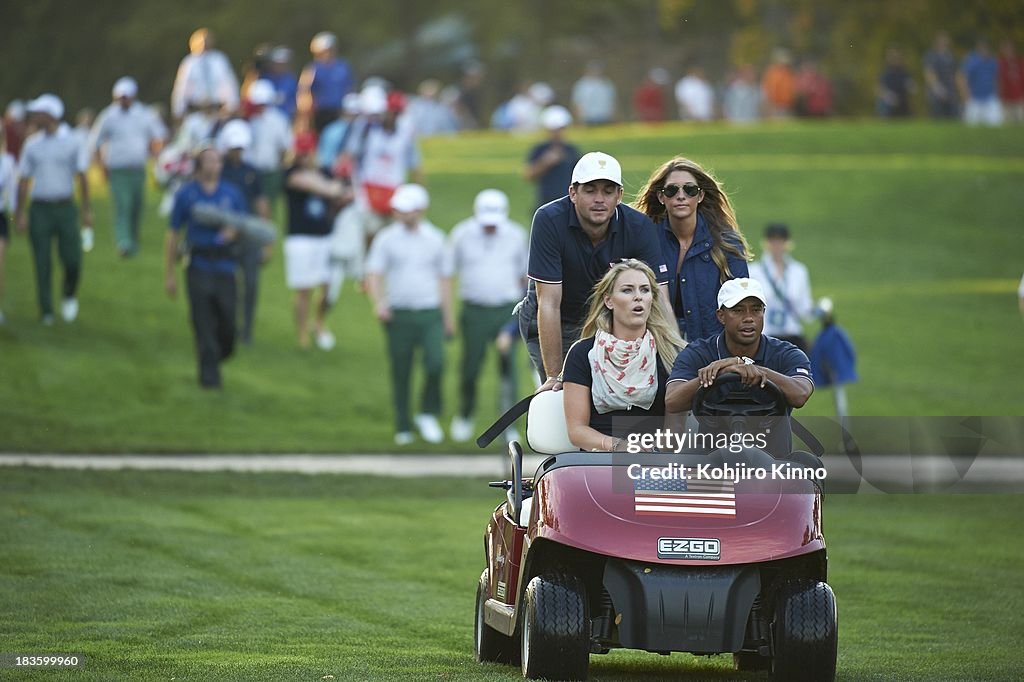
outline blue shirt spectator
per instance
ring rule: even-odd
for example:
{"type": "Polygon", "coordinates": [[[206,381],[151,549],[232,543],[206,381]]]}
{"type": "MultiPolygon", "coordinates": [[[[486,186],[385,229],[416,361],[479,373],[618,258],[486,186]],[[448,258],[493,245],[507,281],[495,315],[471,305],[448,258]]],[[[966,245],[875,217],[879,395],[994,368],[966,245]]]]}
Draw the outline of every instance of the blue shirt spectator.
{"type": "Polygon", "coordinates": [[[236,263],[228,243],[221,238],[220,233],[222,226],[201,224],[192,219],[192,208],[198,204],[212,204],[224,210],[247,212],[246,202],[241,192],[234,185],[221,180],[212,194],[207,194],[198,182],[192,181],[182,187],[175,196],[170,218],[170,226],[175,232],[186,228],[186,238],[191,250],[190,266],[201,270],[231,274],[235,272],[236,263]]]}
{"type": "Polygon", "coordinates": [[[562,159],[550,167],[537,178],[537,203],[539,207],[566,196],[570,182],[572,171],[581,155],[577,147],[567,142],[549,140],[538,144],[532,148],[528,156],[528,164],[533,164],[548,152],[560,149],[562,159]]]}
{"type": "Polygon", "coordinates": [[[978,51],[969,54],[962,60],[961,69],[965,77],[967,88],[971,98],[977,100],[986,100],[997,96],[997,86],[998,62],[992,55],[978,51]]]}

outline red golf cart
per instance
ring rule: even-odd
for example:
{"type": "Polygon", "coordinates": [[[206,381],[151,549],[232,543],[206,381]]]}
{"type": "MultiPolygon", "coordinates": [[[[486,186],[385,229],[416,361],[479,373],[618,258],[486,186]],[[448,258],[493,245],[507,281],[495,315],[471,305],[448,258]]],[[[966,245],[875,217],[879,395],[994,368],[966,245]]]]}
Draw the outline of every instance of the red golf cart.
{"type": "MultiPolygon", "coordinates": [[[[521,447],[510,443],[511,479],[490,484],[506,489],[506,499],[493,511],[484,534],[484,560],[476,597],[475,656],[478,661],[520,663],[527,679],[587,679],[590,654],[602,654],[619,647],[659,653],[684,652],[700,655],[732,653],[738,670],[770,670],[777,680],[833,680],[837,648],[837,612],[833,593],[827,582],[827,559],[822,527],[822,495],[807,459],[778,459],[758,448],[729,448],[697,453],[585,453],[573,448],[566,435],[560,393],[545,392],[532,399],[528,421],[528,440],[534,451],[549,455],[529,479],[523,476],[521,447]],[[756,471],[772,472],[759,480],[756,471]]],[[[745,418],[785,414],[783,397],[775,386],[753,392],[723,383],[695,397],[693,414],[745,418]]]]}

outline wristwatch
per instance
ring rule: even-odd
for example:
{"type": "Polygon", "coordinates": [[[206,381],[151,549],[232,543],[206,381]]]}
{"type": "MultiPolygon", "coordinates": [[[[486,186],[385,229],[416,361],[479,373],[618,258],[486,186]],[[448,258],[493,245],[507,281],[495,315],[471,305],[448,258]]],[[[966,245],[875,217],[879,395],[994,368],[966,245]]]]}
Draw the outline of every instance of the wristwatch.
{"type": "Polygon", "coordinates": [[[752,365],[756,363],[752,358],[745,356],[739,356],[737,359],[743,364],[748,365],[752,365]]]}

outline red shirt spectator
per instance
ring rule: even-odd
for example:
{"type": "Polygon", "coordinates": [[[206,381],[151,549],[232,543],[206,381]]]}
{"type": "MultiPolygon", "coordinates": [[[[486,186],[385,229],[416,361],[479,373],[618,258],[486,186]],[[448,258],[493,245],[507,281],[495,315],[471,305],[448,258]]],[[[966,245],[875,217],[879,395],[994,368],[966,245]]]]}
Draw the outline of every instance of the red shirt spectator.
{"type": "Polygon", "coordinates": [[[826,76],[820,71],[811,59],[803,62],[795,77],[794,85],[797,113],[802,116],[816,117],[830,116],[832,108],[832,94],[830,82],[826,76]]]}
{"type": "Polygon", "coordinates": [[[633,109],[636,120],[646,122],[664,121],[668,118],[667,111],[667,100],[664,89],[669,81],[669,75],[664,68],[654,68],[649,73],[645,80],[638,85],[633,94],[633,109]]]}
{"type": "Polygon", "coordinates": [[[1012,105],[1024,102],[1024,58],[1017,54],[1012,42],[1008,40],[1002,43],[998,58],[998,69],[999,95],[1004,104],[1012,105]]]}

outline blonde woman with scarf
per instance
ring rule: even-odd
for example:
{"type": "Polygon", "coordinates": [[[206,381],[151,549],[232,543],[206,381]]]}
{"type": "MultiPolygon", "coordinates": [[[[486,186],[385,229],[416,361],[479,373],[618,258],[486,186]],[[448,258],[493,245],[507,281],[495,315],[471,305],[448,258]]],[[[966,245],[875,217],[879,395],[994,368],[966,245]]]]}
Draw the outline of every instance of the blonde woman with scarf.
{"type": "Polygon", "coordinates": [[[679,334],[675,321],[668,318],[659,302],[660,290],[654,273],[644,262],[634,259],[625,259],[612,267],[594,287],[580,338],[568,351],[563,371],[564,406],[569,438],[575,446],[587,451],[612,451],[625,449],[625,439],[628,434],[643,428],[642,418],[657,417],[655,426],[660,427],[665,410],[665,390],[668,374],[678,353],[685,345],[679,334]]]}

